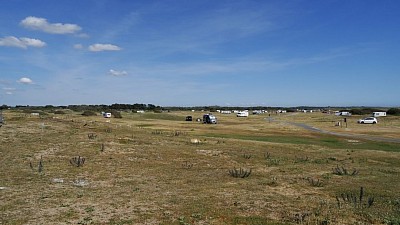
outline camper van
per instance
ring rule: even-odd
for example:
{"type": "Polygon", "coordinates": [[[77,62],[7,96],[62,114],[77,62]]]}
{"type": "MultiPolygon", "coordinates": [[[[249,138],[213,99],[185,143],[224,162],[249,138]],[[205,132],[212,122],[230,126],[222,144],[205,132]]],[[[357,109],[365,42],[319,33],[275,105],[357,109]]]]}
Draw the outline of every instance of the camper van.
{"type": "Polygon", "coordinates": [[[373,112],[372,115],[374,117],[382,117],[386,116],[386,112],[373,112]]]}
{"type": "Polygon", "coordinates": [[[249,116],[249,112],[247,111],[241,111],[237,113],[237,117],[248,117],[249,116]]]}
{"type": "Polygon", "coordinates": [[[210,114],[207,114],[203,115],[203,123],[210,124],[217,124],[217,119],[214,115],[210,114]]]}
{"type": "Polygon", "coordinates": [[[102,113],[103,117],[106,118],[111,118],[112,114],[111,113],[103,112],[102,113]]]}

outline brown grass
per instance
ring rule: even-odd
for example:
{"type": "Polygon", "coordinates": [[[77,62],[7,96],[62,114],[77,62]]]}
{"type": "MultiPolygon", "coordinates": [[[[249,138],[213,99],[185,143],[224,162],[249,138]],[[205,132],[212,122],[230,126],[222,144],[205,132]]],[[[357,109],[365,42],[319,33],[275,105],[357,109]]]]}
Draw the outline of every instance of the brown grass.
{"type": "MultiPolygon", "coordinates": [[[[104,119],[100,117],[83,117],[78,114],[54,115],[50,113],[44,118],[29,117],[18,111],[7,111],[3,113],[7,122],[0,130],[0,224],[297,224],[353,224],[357,221],[362,223],[375,224],[399,220],[400,204],[400,144],[386,144],[321,135],[292,126],[266,120],[264,115],[257,115],[246,118],[217,114],[220,124],[212,125],[184,121],[186,114],[201,118],[202,112],[178,112],[146,115],[123,113],[123,119],[104,119]],[[374,196],[375,203],[368,208],[365,201],[358,208],[345,201],[338,208],[336,197],[344,193],[358,193],[360,186],[364,188],[366,196],[374,196]],[[360,174],[353,176],[341,176],[333,174],[333,169],[339,165],[351,170],[358,169],[360,174]],[[252,170],[251,176],[244,178],[234,178],[228,172],[234,168],[248,168],[252,170]],[[85,163],[79,167],[71,165],[69,161],[76,156],[85,157],[85,163]],[[43,158],[43,172],[38,173],[38,162],[43,158]],[[322,181],[322,185],[313,185],[309,179],[322,181]],[[88,139],[90,133],[97,134],[96,138],[88,139]],[[201,143],[191,143],[191,139],[199,139],[201,143]]],[[[333,120],[329,115],[315,114],[282,115],[278,119],[299,121],[326,129],[339,129],[326,121],[333,120]]],[[[387,122],[379,123],[373,131],[382,136],[395,136],[400,126],[397,118],[386,118],[387,122]]],[[[354,132],[369,133],[369,127],[352,123],[354,132]]]]}

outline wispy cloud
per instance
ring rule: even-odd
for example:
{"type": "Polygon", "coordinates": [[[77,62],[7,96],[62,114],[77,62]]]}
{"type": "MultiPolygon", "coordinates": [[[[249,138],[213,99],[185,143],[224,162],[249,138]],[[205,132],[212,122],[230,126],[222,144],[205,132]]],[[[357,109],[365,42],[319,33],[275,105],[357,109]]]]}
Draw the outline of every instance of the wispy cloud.
{"type": "Polygon", "coordinates": [[[16,89],[16,88],[5,87],[1,88],[4,90],[6,95],[12,95],[13,93],[16,89]]]}
{"type": "Polygon", "coordinates": [[[29,16],[20,22],[20,25],[26,28],[34,30],[39,30],[47,33],[58,34],[70,34],[79,32],[82,28],[79,26],[75,24],[50,23],[45,18],[41,18],[32,16],[29,16]]]}
{"type": "Polygon", "coordinates": [[[46,43],[38,39],[35,39],[23,37],[19,38],[12,36],[6,36],[8,37],[0,38],[0,46],[16,47],[25,49],[29,47],[35,47],[40,48],[46,46],[46,43]]]}
{"type": "Polygon", "coordinates": [[[117,51],[121,50],[121,48],[115,45],[109,44],[93,44],[88,47],[89,51],[95,52],[104,51],[117,51]]]}
{"type": "Polygon", "coordinates": [[[83,49],[83,45],[81,44],[74,44],[73,47],[75,49],[83,49]]]}
{"type": "Polygon", "coordinates": [[[211,61],[202,61],[166,63],[154,65],[152,64],[138,65],[128,69],[135,74],[141,76],[152,76],[156,77],[173,76],[177,77],[190,75],[195,76],[227,76],[241,74],[245,73],[247,77],[248,75],[266,74],[273,71],[286,70],[313,64],[320,64],[341,58],[345,58],[363,51],[355,47],[350,47],[346,48],[339,48],[328,50],[325,52],[313,55],[308,55],[303,57],[280,59],[263,56],[252,56],[234,57],[227,59],[214,59],[211,61]]]}
{"type": "Polygon", "coordinates": [[[119,71],[111,69],[110,68],[109,73],[110,75],[115,76],[125,76],[129,74],[125,71],[119,71]]]}
{"type": "Polygon", "coordinates": [[[13,91],[17,89],[15,88],[14,88],[4,87],[3,90],[8,91],[13,91]]]}

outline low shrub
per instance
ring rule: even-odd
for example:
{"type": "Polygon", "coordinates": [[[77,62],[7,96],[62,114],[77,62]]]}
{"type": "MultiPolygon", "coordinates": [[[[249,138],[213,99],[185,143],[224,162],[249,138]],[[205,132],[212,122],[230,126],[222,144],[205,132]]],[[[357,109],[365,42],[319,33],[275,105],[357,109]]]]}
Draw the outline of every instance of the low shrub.
{"type": "Polygon", "coordinates": [[[90,111],[85,111],[80,115],[85,116],[95,116],[98,114],[96,112],[90,111]]]}

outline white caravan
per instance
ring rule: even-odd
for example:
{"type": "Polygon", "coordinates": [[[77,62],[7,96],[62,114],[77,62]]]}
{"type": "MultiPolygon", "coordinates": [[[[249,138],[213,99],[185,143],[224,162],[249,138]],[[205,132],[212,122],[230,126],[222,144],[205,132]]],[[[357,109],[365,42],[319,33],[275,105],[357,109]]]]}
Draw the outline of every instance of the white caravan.
{"type": "Polygon", "coordinates": [[[386,112],[373,112],[372,115],[374,117],[382,117],[386,116],[386,112]]]}

